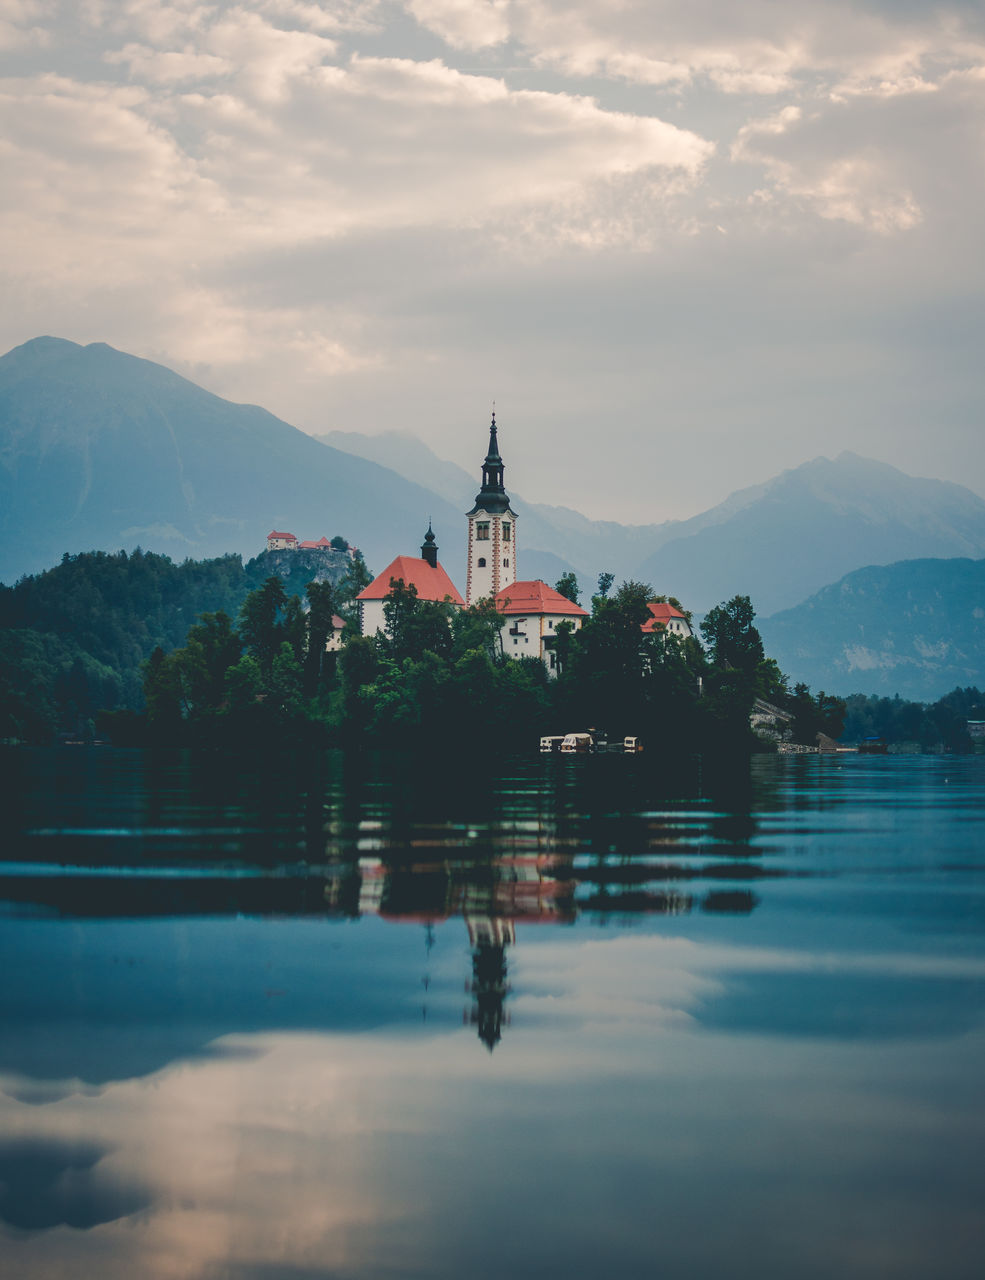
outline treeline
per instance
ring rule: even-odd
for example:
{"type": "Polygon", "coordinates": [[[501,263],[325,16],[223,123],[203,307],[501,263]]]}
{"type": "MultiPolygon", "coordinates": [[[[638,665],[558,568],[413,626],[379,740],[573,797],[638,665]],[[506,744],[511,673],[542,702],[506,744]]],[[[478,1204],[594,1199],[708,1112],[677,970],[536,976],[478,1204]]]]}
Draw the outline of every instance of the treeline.
{"type": "Polygon", "coordinates": [[[755,697],[781,700],[797,711],[799,731],[811,742],[819,730],[838,734],[843,704],[799,686],[791,693],[777,666],[765,657],[749,599],[740,596],[712,611],[701,626],[705,642],[641,632],[653,594],[648,585],[629,581],[613,592],[611,575],[602,575],[589,617],[579,631],[562,621],[553,640],[557,678],[552,680],[540,658],[515,659],[502,653],[501,618],[489,600],[463,610],[418,599],[415,589],[397,581],[384,607],[385,632],[375,636],[352,635],[338,653],[325,650],[333,616],[351,605],[340,586],[309,582],[306,606],[273,575],[246,597],[235,618],[220,610],[202,615],[177,650],[155,649],[144,669],[145,714],[105,717],[102,724],[120,741],[168,743],[368,742],[423,750],[446,748],[455,751],[530,749],[538,735],[593,727],[606,728],[612,737],[642,735],[651,749],[682,752],[754,748],[748,717],[755,697]]]}
{"type": "MultiPolygon", "coordinates": [[[[339,538],[334,553],[264,553],[244,566],[238,556],[176,564],[167,557],[144,552],[66,556],[56,568],[0,590],[0,739],[39,742],[61,737],[92,738],[99,731],[130,742],[241,742],[266,738],[423,744],[527,746],[538,735],[602,726],[614,737],[637,733],[653,747],[684,751],[752,746],[747,718],[754,699],[761,698],[791,713],[794,740],[812,745],[819,731],[851,743],[870,737],[917,743],[923,749],[972,750],[966,720],[985,719],[985,696],[977,689],[956,690],[932,705],[858,695],[843,700],[789,682],[764,651],[749,598],[738,596],[710,611],[700,628],[704,643],[640,631],[653,593],[648,585],[629,581],[614,590],[612,576],[602,574],[585,625],[577,631],[562,622],[553,643],[558,679],[551,680],[539,659],[515,660],[502,654],[499,617],[488,602],[463,611],[420,600],[400,583],[386,606],[386,635],[359,637],[355,597],[371,576],[339,538]],[[347,642],[338,654],[325,650],[334,614],[347,620],[347,642]]],[[[564,575],[556,588],[575,601],[579,593],[573,575],[564,575]]]]}
{"type": "Polygon", "coordinates": [[[852,695],[845,700],[845,714],[844,737],[847,742],[857,743],[871,737],[883,739],[887,744],[915,743],[924,751],[970,752],[975,748],[966,728],[969,720],[985,720],[985,693],[975,687],[959,687],[932,704],[906,701],[898,696],[893,698],[861,695],[852,695]]]}
{"type": "MultiPolygon", "coordinates": [[[[12,587],[0,586],[0,738],[37,742],[57,736],[92,737],[98,711],[113,708],[144,709],[143,664],[157,647],[169,651],[182,644],[194,619],[207,611],[222,611],[235,617],[248,593],[265,581],[275,563],[284,573],[282,556],[265,552],[244,565],[239,555],[175,564],[168,556],[138,551],[129,554],[96,552],[64,556],[60,564],[47,572],[24,578],[12,587]]],[[[290,553],[292,576],[301,595],[306,582],[324,573],[338,583],[351,579],[350,597],[370,579],[359,554],[350,560],[344,545],[333,554],[300,551],[290,553]]]]}

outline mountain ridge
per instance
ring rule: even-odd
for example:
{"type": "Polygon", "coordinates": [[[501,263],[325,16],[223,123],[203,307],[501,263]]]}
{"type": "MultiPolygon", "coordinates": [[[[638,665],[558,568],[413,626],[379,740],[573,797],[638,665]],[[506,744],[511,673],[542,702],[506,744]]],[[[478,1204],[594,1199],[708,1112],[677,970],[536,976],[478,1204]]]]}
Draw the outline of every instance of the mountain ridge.
{"type": "MultiPolygon", "coordinates": [[[[357,433],[306,434],[258,406],[225,401],[161,365],[97,342],[87,346],[45,335],[0,356],[0,580],[56,564],[64,552],[132,547],[200,558],[236,552],[249,558],[261,550],[270,527],[288,528],[303,538],[340,533],[362,550],[373,568],[416,548],[430,517],[437,535],[442,563],[460,586],[464,578],[464,512],[474,499],[479,477],[441,460],[412,436],[365,437],[357,433]],[[394,471],[363,455],[390,449],[401,439],[400,470],[394,471]]],[[[675,595],[697,614],[737,594],[749,594],[760,617],[791,607],[857,568],[909,559],[985,556],[985,501],[959,484],[909,477],[891,465],[844,452],[833,460],[821,456],[743,490],[689,519],[638,526],[592,520],[571,508],[530,503],[518,495],[508,466],[507,483],[521,516],[520,575],[553,581],[569,568],[577,571],[583,596],[591,592],[599,571],[650,582],[655,592],[675,595]]],[[[485,444],[485,423],[476,426],[477,460],[485,444]]]]}
{"type": "Polygon", "coordinates": [[[944,560],[928,558],[901,561],[885,566],[866,566],[825,587],[799,605],[757,622],[767,651],[791,679],[843,695],[858,693],[932,701],[958,686],[985,686],[985,559],[956,558],[944,560]]]}
{"type": "Polygon", "coordinates": [[[267,530],[278,524],[296,525],[301,538],[341,532],[371,559],[384,564],[393,545],[416,545],[431,515],[439,541],[459,534],[459,515],[435,494],[370,462],[325,446],[256,405],[233,405],[162,366],[97,343],[85,346],[45,337],[14,349],[0,360],[0,580],[49,567],[66,551],[135,547],[200,558],[235,551],[248,556],[263,550],[267,530]]]}

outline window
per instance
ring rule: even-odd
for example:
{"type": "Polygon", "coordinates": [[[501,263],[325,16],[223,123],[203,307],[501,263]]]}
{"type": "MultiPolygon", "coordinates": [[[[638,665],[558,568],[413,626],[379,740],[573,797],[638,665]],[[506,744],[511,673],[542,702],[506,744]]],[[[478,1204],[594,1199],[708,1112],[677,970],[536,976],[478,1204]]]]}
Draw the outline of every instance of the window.
{"type": "Polygon", "coordinates": [[[486,557],[480,557],[477,562],[478,567],[486,567],[486,557]]]}
{"type": "Polygon", "coordinates": [[[476,537],[477,541],[489,540],[490,536],[490,524],[488,521],[476,522],[476,537]]]}
{"type": "Polygon", "coordinates": [[[511,537],[511,527],[509,523],[503,523],[502,528],[502,536],[504,542],[509,542],[511,537]]]}
{"type": "Polygon", "coordinates": [[[503,561],[503,565],[504,569],[509,567],[509,559],[504,557],[503,561]]]}

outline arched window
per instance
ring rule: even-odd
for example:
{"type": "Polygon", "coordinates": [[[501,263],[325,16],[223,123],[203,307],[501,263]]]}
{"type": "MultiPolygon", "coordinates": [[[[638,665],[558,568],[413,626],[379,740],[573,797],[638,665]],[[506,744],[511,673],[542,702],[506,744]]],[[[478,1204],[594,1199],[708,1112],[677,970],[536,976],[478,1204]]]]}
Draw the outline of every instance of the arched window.
{"type": "Polygon", "coordinates": [[[480,557],[477,562],[478,567],[486,567],[486,557],[480,557]]]}

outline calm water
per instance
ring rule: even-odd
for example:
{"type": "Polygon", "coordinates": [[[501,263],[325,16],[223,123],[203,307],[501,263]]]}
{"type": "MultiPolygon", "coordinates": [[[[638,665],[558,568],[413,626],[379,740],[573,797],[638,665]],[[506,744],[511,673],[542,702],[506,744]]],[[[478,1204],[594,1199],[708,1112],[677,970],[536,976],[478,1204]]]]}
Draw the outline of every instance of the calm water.
{"type": "Polygon", "coordinates": [[[523,761],[480,779],[470,758],[456,767],[327,756],[240,766],[186,755],[68,749],[1,753],[5,802],[0,824],[0,1270],[4,1277],[186,1277],[287,1280],[423,1277],[917,1278],[981,1277],[985,1261],[985,758],[867,757],[760,759],[727,779],[646,757],[523,761]]]}

